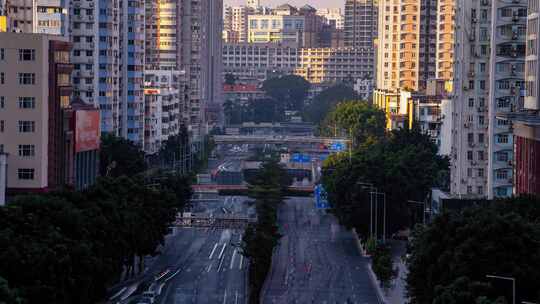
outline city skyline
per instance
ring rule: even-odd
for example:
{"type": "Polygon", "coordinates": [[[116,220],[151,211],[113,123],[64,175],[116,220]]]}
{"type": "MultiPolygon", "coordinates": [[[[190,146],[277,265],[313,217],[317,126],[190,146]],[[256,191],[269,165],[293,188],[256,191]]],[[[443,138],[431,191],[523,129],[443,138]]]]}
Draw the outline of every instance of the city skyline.
{"type": "MultiPolygon", "coordinates": [[[[339,1],[337,4],[336,1],[326,0],[309,0],[311,1],[305,0],[262,0],[261,5],[272,7],[283,4],[287,3],[296,6],[302,6],[308,4],[316,8],[331,8],[338,7],[343,9],[345,1],[339,1]]],[[[241,5],[246,3],[246,0],[224,0],[224,5],[241,5]]]]}

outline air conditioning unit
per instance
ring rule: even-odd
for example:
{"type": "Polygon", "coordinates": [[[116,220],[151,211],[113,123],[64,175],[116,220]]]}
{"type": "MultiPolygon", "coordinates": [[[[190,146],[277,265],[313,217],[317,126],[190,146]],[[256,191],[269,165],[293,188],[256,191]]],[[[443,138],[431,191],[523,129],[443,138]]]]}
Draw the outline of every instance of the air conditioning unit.
{"type": "Polygon", "coordinates": [[[92,2],[90,2],[89,5],[89,7],[93,8],[94,7],[94,3],[92,2]]]}

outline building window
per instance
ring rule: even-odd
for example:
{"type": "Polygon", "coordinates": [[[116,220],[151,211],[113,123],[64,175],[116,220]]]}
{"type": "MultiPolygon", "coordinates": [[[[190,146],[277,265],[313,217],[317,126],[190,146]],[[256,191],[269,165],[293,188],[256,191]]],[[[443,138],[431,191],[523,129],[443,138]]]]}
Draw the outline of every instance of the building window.
{"type": "Polygon", "coordinates": [[[0,133],[3,133],[4,131],[4,126],[5,128],[4,124],[5,126],[4,120],[0,120],[0,133]]]}
{"type": "Polygon", "coordinates": [[[35,132],[35,122],[33,121],[18,121],[19,132],[22,133],[26,133],[35,132]]]}
{"type": "Polygon", "coordinates": [[[4,109],[5,107],[5,98],[4,96],[0,96],[0,109],[4,109]]]}
{"type": "Polygon", "coordinates": [[[467,151],[467,159],[469,160],[473,160],[473,151],[469,151],[471,150],[467,151]]]}
{"type": "Polygon", "coordinates": [[[481,151],[477,151],[478,156],[478,160],[484,160],[484,151],[480,150],[481,151]]]}
{"type": "Polygon", "coordinates": [[[35,50],[33,49],[19,49],[19,61],[35,61],[35,50]]]}
{"type": "Polygon", "coordinates": [[[484,170],[483,168],[479,168],[478,171],[478,177],[484,177],[484,170]]]}
{"type": "Polygon", "coordinates": [[[70,62],[69,57],[69,52],[65,51],[55,51],[54,54],[54,59],[56,63],[66,63],[66,64],[70,62]]]}
{"type": "Polygon", "coordinates": [[[467,186],[467,194],[472,194],[472,186],[467,186]]]}
{"type": "Polygon", "coordinates": [[[497,171],[496,172],[496,178],[500,180],[503,179],[507,179],[508,177],[508,172],[505,170],[499,170],[497,171]]]}
{"type": "Polygon", "coordinates": [[[497,191],[496,189],[497,196],[502,197],[503,197],[507,195],[507,189],[505,188],[497,188],[497,191]]]}
{"type": "Polygon", "coordinates": [[[18,104],[19,108],[24,109],[31,109],[35,108],[35,97],[19,97],[18,102],[18,104]]]}
{"type": "Polygon", "coordinates": [[[19,168],[18,171],[18,179],[21,180],[33,180],[34,178],[34,169],[26,168],[19,168]]]}
{"type": "Polygon", "coordinates": [[[0,84],[5,84],[5,74],[4,72],[0,72],[0,84]]]}
{"type": "Polygon", "coordinates": [[[501,134],[497,136],[497,142],[500,143],[508,143],[508,135],[506,134],[501,134]]]}
{"type": "Polygon", "coordinates": [[[482,186],[478,186],[477,188],[477,192],[479,195],[483,195],[483,187],[482,186]]]}
{"type": "Polygon", "coordinates": [[[1,61],[5,60],[5,50],[4,48],[0,48],[0,60],[3,60],[1,61]]]}
{"type": "Polygon", "coordinates": [[[19,84],[24,85],[34,85],[35,83],[35,74],[33,73],[19,73],[18,76],[19,80],[19,84]]]}
{"type": "Polygon", "coordinates": [[[18,149],[19,156],[24,157],[31,157],[35,156],[35,146],[33,145],[20,145],[19,144],[18,149]]]}

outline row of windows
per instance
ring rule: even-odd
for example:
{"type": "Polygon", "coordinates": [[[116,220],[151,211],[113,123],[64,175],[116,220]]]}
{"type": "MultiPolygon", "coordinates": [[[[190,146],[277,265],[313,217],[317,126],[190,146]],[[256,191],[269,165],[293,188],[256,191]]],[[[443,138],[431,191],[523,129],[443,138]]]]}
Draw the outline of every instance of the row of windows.
{"type": "MultiPolygon", "coordinates": [[[[20,133],[31,133],[35,132],[35,128],[36,126],[35,121],[18,121],[18,128],[20,133]]],[[[0,133],[6,132],[5,131],[5,122],[4,120],[0,120],[0,133]]]]}
{"type": "MultiPolygon", "coordinates": [[[[19,57],[19,61],[35,61],[36,53],[35,49],[19,49],[18,51],[19,57]]],[[[0,48],[0,61],[2,61],[6,59],[6,49],[2,48],[0,48]]]]}
{"type": "MultiPolygon", "coordinates": [[[[18,73],[18,81],[20,85],[34,85],[35,83],[35,73],[18,73]]],[[[4,72],[0,72],[0,84],[5,84],[6,77],[4,72]]]]}
{"type": "MultiPolygon", "coordinates": [[[[31,109],[35,108],[35,97],[18,97],[18,107],[22,109],[31,109]]],[[[6,97],[4,96],[0,96],[0,109],[4,109],[8,103],[6,97]]]]}

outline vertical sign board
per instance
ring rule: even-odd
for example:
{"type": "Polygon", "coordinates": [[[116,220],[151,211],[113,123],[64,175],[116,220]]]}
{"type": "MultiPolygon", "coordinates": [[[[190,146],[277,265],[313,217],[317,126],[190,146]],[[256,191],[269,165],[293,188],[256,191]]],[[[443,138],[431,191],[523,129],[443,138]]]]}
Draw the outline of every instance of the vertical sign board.
{"type": "Polygon", "coordinates": [[[99,111],[95,110],[77,110],[75,113],[75,150],[77,153],[86,151],[95,150],[99,149],[100,145],[100,116],[99,111]]]}
{"type": "Polygon", "coordinates": [[[330,208],[328,200],[328,196],[327,193],[324,188],[321,184],[319,184],[314,188],[315,194],[315,207],[318,209],[326,209],[330,208]]]}

